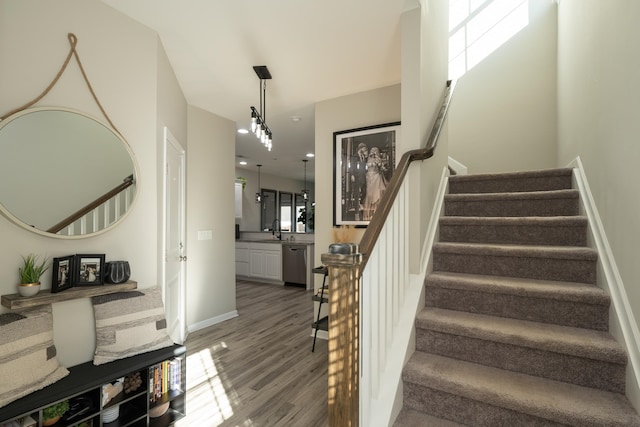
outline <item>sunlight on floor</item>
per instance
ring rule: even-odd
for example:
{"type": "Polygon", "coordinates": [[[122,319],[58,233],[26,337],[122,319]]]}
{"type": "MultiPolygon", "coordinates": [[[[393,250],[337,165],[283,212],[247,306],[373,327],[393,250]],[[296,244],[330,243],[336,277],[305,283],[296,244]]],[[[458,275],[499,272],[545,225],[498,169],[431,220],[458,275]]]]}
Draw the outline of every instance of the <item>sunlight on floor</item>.
{"type": "Polygon", "coordinates": [[[456,79],[465,74],[521,30],[529,24],[529,0],[450,0],[449,21],[449,78],[456,79]]]}
{"type": "MultiPolygon", "coordinates": [[[[226,347],[226,343],[222,342],[211,349],[205,349],[187,356],[187,417],[177,422],[176,427],[199,426],[217,427],[233,415],[232,399],[225,388],[219,371],[211,355],[213,350],[226,347]]],[[[252,426],[250,422],[242,425],[248,427],[252,426]]]]}

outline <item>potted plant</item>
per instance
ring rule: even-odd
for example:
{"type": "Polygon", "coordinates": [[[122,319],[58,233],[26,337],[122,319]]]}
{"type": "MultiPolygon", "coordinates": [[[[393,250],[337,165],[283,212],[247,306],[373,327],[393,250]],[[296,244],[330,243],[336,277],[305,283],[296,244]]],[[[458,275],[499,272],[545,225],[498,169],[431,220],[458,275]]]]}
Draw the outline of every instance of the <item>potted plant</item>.
{"type": "Polygon", "coordinates": [[[237,176],[239,177],[236,177],[236,181],[238,181],[242,183],[242,189],[244,190],[246,186],[247,182],[247,178],[241,176],[237,176]]]}
{"type": "Polygon", "coordinates": [[[55,424],[64,414],[69,408],[68,400],[64,400],[48,407],[43,410],[43,426],[49,426],[55,424]]]}
{"type": "Polygon", "coordinates": [[[48,268],[47,261],[49,260],[45,257],[40,263],[39,257],[33,254],[23,257],[23,266],[19,268],[19,274],[20,282],[18,289],[21,296],[31,296],[37,294],[40,289],[40,278],[45,273],[48,268]]]}

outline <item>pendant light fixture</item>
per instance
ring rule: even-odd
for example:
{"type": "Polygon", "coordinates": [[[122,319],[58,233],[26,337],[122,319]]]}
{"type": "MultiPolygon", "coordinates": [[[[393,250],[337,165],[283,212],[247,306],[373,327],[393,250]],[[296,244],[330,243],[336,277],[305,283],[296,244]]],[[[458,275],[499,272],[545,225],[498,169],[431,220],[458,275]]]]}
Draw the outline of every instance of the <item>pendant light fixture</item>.
{"type": "Polygon", "coordinates": [[[259,89],[260,101],[259,111],[255,106],[251,106],[251,130],[265,147],[266,147],[269,152],[272,148],[272,133],[266,122],[266,80],[272,79],[272,77],[267,67],[268,66],[252,66],[259,79],[260,85],[259,89]]]}
{"type": "Polygon", "coordinates": [[[260,174],[260,169],[262,165],[260,164],[257,165],[258,171],[258,190],[256,194],[255,195],[255,201],[256,203],[260,203],[262,200],[261,193],[260,174]]]}
{"type": "Polygon", "coordinates": [[[308,160],[307,159],[303,159],[304,167],[304,187],[302,190],[302,195],[305,202],[305,203],[308,201],[309,193],[307,189],[307,179],[306,168],[308,160]]]}

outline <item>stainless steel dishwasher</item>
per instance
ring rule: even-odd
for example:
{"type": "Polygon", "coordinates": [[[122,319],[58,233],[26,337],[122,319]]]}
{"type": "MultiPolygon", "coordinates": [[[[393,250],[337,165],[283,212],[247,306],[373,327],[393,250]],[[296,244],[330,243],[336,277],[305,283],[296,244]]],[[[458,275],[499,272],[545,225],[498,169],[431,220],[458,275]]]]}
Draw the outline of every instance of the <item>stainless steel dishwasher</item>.
{"type": "Polygon", "coordinates": [[[283,281],[286,283],[298,284],[306,286],[306,246],[298,244],[283,244],[283,281]]]}

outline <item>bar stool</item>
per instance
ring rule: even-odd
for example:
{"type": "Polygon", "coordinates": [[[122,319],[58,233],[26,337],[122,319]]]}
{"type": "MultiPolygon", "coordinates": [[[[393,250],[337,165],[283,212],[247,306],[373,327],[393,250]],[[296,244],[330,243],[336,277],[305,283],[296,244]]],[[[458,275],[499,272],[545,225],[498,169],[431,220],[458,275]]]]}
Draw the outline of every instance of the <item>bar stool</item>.
{"type": "Polygon", "coordinates": [[[320,266],[312,269],[313,274],[323,274],[323,279],[322,286],[320,290],[320,295],[316,294],[312,296],[312,300],[319,302],[316,320],[313,324],[313,326],[315,329],[312,348],[312,352],[314,352],[318,331],[321,327],[324,330],[328,330],[328,315],[320,319],[321,309],[323,303],[328,303],[328,296],[325,296],[325,291],[328,290],[326,286],[326,279],[328,275],[328,268],[324,266],[320,266]]]}

